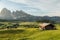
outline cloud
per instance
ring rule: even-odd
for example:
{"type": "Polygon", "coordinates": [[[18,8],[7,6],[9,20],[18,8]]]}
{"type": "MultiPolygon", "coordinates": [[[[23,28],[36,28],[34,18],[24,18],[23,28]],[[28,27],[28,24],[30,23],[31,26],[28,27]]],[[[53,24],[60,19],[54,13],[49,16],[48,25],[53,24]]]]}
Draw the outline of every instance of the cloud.
{"type": "Polygon", "coordinates": [[[26,0],[8,0],[10,1],[18,3],[26,3],[28,1],[26,0]]]}
{"type": "Polygon", "coordinates": [[[31,7],[43,10],[52,10],[55,9],[53,10],[58,9],[58,6],[60,9],[59,3],[60,5],[60,0],[9,0],[17,3],[22,3],[30,6],[31,7]]]}
{"type": "MultiPolygon", "coordinates": [[[[3,2],[2,3],[0,2],[1,4],[4,4],[0,6],[0,8],[3,7],[6,4],[7,6],[5,6],[6,8],[11,8],[11,11],[13,9],[13,10],[17,10],[18,9],[19,10],[20,9],[21,10],[21,9],[27,12],[28,13],[33,15],[41,16],[42,15],[43,16],[43,15],[49,15],[49,16],[60,16],[59,14],[60,14],[59,10],[60,11],[60,0],[8,0],[7,1],[5,0],[5,3],[3,2]],[[7,7],[7,6],[9,6],[7,7]]],[[[3,0],[4,1],[4,0],[3,0]]]]}

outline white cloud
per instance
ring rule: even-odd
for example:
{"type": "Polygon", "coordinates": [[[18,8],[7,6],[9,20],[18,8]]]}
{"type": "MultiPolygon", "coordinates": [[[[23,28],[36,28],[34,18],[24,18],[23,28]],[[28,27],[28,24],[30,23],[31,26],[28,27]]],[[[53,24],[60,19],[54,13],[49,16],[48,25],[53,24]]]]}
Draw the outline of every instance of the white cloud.
{"type": "Polygon", "coordinates": [[[49,13],[47,14],[41,14],[38,16],[60,16],[60,12],[59,14],[55,13],[49,13]]]}
{"type": "Polygon", "coordinates": [[[41,16],[45,15],[54,16],[60,16],[60,11],[59,13],[60,9],[60,0],[7,0],[10,1],[17,3],[20,3],[28,5],[28,9],[27,6],[24,10],[30,13],[31,14],[36,15],[41,15],[39,16],[43,15],[41,16]],[[32,9],[35,8],[37,9],[32,9]],[[39,9],[41,10],[36,10],[39,9]],[[40,12],[39,13],[39,11],[40,11],[40,12]],[[36,14],[34,14],[34,13],[35,13],[36,14]]]}
{"type": "Polygon", "coordinates": [[[9,0],[17,3],[22,3],[28,5],[30,6],[28,7],[31,7],[43,10],[44,11],[48,10],[49,11],[53,11],[57,9],[58,10],[59,9],[60,11],[60,5],[59,7],[60,3],[60,0],[9,0]]]}
{"type": "Polygon", "coordinates": [[[0,4],[0,13],[3,7],[4,8],[5,7],[3,3],[1,1],[0,4]]]}
{"type": "Polygon", "coordinates": [[[28,1],[26,0],[8,0],[10,1],[18,3],[26,3],[28,1]]]}

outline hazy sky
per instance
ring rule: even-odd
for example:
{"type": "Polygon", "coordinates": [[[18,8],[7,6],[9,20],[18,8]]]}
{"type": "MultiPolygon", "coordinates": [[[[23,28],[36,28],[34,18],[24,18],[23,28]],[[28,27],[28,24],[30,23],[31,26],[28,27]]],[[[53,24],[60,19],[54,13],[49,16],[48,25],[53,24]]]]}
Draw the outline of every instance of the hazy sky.
{"type": "Polygon", "coordinates": [[[0,0],[0,12],[2,8],[6,8],[12,11],[15,10],[13,11],[18,10],[23,10],[28,13],[33,15],[40,16],[48,16],[46,15],[51,16],[60,16],[60,0],[0,0]]]}

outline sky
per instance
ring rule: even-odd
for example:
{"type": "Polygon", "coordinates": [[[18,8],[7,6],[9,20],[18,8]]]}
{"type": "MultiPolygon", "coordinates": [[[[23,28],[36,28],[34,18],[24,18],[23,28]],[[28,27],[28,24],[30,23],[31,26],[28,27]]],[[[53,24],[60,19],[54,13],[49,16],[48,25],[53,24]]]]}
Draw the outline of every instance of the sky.
{"type": "Polygon", "coordinates": [[[30,15],[41,16],[60,16],[60,0],[0,0],[0,11],[4,8],[6,8],[12,11],[21,10],[25,11],[27,13],[32,14],[30,15]]]}

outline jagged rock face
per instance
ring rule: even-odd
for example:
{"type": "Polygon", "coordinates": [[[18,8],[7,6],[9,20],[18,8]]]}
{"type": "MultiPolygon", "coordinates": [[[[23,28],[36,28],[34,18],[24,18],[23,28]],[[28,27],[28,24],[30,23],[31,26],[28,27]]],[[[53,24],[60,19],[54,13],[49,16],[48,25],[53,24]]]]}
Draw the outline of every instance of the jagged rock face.
{"type": "Polygon", "coordinates": [[[50,20],[60,22],[60,17],[55,16],[55,17],[43,16],[44,17],[39,16],[35,16],[28,14],[21,10],[19,11],[17,10],[12,12],[9,10],[5,8],[4,7],[0,13],[0,19],[11,20],[18,20],[23,21],[21,20],[26,21],[32,21],[45,20],[50,20]]]}
{"type": "Polygon", "coordinates": [[[23,19],[23,20],[27,19],[29,17],[33,15],[28,14],[21,10],[19,11],[17,10],[12,12],[9,10],[5,8],[3,8],[0,14],[0,19],[4,19],[13,20],[18,20],[23,19]],[[24,18],[25,18],[25,19],[24,19],[24,18]]]}
{"type": "Polygon", "coordinates": [[[0,14],[3,20],[4,19],[12,19],[11,12],[11,11],[5,8],[3,9],[2,10],[0,14]]]}
{"type": "Polygon", "coordinates": [[[23,17],[30,16],[30,15],[21,10],[22,11],[17,11],[12,13],[15,18],[16,16],[16,19],[23,17]]]}

